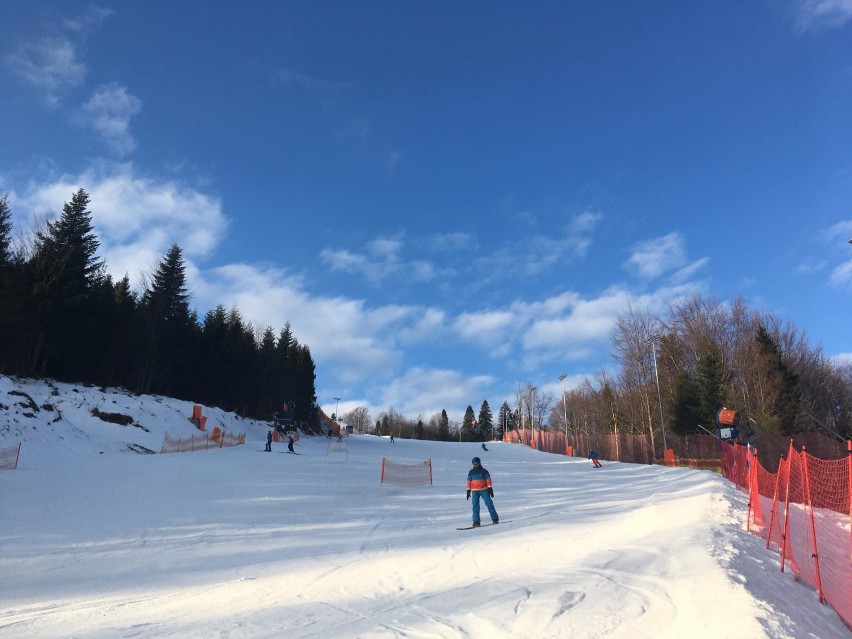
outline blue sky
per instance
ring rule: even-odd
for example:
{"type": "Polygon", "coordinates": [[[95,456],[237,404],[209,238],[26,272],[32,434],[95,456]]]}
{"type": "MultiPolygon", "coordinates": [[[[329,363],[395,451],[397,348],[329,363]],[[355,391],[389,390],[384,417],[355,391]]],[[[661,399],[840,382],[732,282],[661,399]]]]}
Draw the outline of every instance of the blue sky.
{"type": "Polygon", "coordinates": [[[215,304],[236,305],[247,320],[280,329],[287,320],[317,361],[317,400],[330,412],[361,406],[427,418],[444,407],[456,419],[486,398],[494,410],[527,382],[559,396],[564,372],[570,385],[612,363],[609,338],[616,316],[629,304],[658,311],[681,295],[744,296],[749,305],[792,321],[839,361],[852,360],[852,116],[852,0],[770,0],[763,2],[265,2],[131,1],[101,4],[14,0],[0,5],[0,193],[8,193],[18,229],[57,213],[78,187],[87,189],[104,259],[116,278],[128,273],[136,289],[173,241],[184,249],[194,306],[202,313],[215,304]]]}

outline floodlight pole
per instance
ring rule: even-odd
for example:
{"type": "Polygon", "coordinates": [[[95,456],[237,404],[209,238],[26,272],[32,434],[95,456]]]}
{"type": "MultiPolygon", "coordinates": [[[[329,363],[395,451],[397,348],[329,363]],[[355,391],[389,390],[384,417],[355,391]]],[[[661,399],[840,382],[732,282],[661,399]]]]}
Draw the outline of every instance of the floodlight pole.
{"type": "Polygon", "coordinates": [[[660,338],[660,334],[655,334],[651,336],[650,340],[652,348],[655,376],[661,421],[661,429],[663,441],[663,447],[664,451],[667,450],[665,426],[661,398],[660,387],[657,364],[656,352],[655,347],[656,343],[660,338]]]}
{"type": "Polygon", "coordinates": [[[559,375],[559,380],[563,382],[563,411],[565,431],[566,444],[567,446],[567,414],[566,397],[566,393],[565,389],[564,382],[567,377],[567,373],[563,373],[559,375]]]}
{"type": "Polygon", "coordinates": [[[534,414],[535,406],[535,396],[536,386],[531,386],[531,393],[530,416],[532,436],[535,437],[535,412],[534,414]]]}

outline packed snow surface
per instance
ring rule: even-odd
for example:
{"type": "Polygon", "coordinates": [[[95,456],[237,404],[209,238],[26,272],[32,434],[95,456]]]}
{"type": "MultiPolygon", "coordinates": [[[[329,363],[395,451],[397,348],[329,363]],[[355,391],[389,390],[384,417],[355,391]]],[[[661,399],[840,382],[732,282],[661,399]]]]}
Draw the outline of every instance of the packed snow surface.
{"type": "Polygon", "coordinates": [[[0,448],[22,443],[18,468],[0,472],[0,637],[19,638],[375,638],[708,638],[849,638],[851,634],[831,608],[819,603],[815,591],[780,570],[779,556],[746,530],[746,496],[713,472],[607,462],[598,470],[587,460],[541,453],[518,444],[490,443],[488,453],[475,443],[430,442],[356,435],[342,441],[301,436],[293,456],[282,442],[263,452],[268,425],[205,407],[209,425],[248,434],[245,446],[158,455],[165,433],[181,438],[200,433],[188,420],[193,403],[105,389],[0,377],[0,448]],[[465,480],[472,456],[480,456],[492,476],[500,525],[457,531],[471,522],[470,503],[465,501],[465,480]],[[382,457],[407,465],[431,459],[434,485],[410,488],[379,484],[382,457]],[[93,417],[91,409],[133,417],[133,424],[119,425],[93,417]]]}

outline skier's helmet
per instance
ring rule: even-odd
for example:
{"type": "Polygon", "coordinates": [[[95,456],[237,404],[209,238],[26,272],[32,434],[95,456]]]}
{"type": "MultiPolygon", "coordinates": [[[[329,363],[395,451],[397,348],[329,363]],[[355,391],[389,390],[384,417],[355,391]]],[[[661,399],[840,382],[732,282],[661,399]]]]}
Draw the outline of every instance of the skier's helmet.
{"type": "Polygon", "coordinates": [[[478,465],[482,462],[481,461],[479,457],[474,457],[472,460],[472,464],[477,465],[478,465]]]}

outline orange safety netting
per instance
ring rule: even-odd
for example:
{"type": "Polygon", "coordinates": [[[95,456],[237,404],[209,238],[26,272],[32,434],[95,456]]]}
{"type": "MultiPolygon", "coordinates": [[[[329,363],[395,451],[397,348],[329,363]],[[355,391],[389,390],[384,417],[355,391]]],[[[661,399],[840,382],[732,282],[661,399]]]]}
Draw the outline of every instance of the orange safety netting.
{"type": "Polygon", "coordinates": [[[230,447],[243,444],[245,443],[245,432],[238,435],[220,431],[214,438],[209,435],[195,435],[174,439],[166,433],[164,437],[164,441],[160,453],[181,452],[203,450],[211,448],[219,448],[230,447]]]}
{"type": "Polygon", "coordinates": [[[776,550],[781,556],[781,571],[789,564],[796,577],[815,588],[821,601],[830,604],[847,625],[852,627],[852,443],[847,444],[849,451],[847,458],[826,460],[812,456],[804,450],[796,451],[791,443],[787,455],[781,459],[777,473],[770,473],[760,464],[751,450],[741,453],[743,447],[726,445],[723,454],[724,475],[749,492],[748,530],[765,538],[767,547],[776,550]]]}
{"type": "Polygon", "coordinates": [[[0,469],[9,470],[16,469],[19,457],[21,444],[19,442],[17,445],[7,448],[0,448],[0,469]]]}

